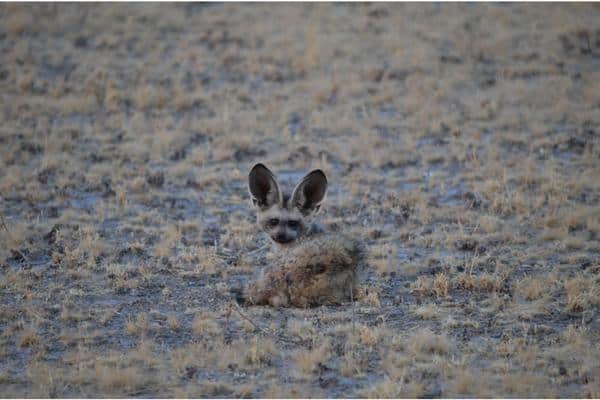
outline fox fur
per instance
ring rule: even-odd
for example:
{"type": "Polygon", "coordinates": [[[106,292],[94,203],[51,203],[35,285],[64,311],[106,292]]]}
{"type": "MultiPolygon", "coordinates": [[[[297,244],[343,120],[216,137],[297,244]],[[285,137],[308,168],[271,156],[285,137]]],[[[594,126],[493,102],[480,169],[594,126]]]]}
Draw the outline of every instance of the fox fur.
{"type": "Polygon", "coordinates": [[[351,300],[356,289],[358,270],[364,259],[364,250],[357,241],[341,236],[325,234],[320,237],[304,241],[288,252],[274,269],[246,287],[244,297],[247,303],[258,305],[269,305],[275,307],[297,307],[304,308],[325,305],[339,304],[351,300]]]}

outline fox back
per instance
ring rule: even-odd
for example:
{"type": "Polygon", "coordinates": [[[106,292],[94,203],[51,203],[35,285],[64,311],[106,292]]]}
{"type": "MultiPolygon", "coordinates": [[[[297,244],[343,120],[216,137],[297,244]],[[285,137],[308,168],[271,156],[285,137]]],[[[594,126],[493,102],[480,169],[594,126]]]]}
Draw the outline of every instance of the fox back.
{"type": "Polygon", "coordinates": [[[305,308],[323,305],[334,305],[353,300],[353,293],[357,292],[356,288],[359,269],[363,264],[365,250],[359,242],[339,234],[323,234],[303,241],[281,257],[276,263],[275,268],[247,286],[243,295],[243,302],[247,304],[262,305],[269,305],[275,307],[296,307],[305,308]]]}

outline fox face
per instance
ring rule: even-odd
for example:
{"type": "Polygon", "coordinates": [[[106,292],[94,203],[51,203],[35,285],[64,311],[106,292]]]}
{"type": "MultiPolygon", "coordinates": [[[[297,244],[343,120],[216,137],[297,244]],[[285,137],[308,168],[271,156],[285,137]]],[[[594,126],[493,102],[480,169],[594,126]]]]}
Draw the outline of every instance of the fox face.
{"type": "Polygon", "coordinates": [[[319,209],[327,191],[327,180],[324,172],[318,169],[307,174],[295,187],[291,194],[283,193],[274,175],[267,167],[260,163],[255,165],[249,173],[248,184],[252,202],[257,211],[257,221],[260,228],[269,235],[273,242],[286,247],[296,242],[300,238],[310,232],[314,216],[319,209]]]}

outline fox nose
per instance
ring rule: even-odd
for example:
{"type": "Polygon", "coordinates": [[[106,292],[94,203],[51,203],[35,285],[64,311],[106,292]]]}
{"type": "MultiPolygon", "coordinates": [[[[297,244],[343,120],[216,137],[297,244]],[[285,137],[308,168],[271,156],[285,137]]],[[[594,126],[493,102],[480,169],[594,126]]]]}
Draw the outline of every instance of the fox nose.
{"type": "Polygon", "coordinates": [[[284,233],[279,233],[276,235],[276,239],[279,241],[285,241],[287,239],[287,235],[284,233]]]}
{"type": "Polygon", "coordinates": [[[279,232],[281,233],[277,233],[273,238],[276,242],[281,243],[286,243],[291,241],[291,238],[283,232],[279,232]]]}

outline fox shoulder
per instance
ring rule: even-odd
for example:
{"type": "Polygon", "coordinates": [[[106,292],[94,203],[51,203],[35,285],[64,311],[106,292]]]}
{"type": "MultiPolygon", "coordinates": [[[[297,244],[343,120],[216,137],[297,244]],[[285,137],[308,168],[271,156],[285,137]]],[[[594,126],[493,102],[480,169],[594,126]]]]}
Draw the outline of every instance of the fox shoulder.
{"type": "Polygon", "coordinates": [[[364,265],[366,250],[364,244],[359,240],[348,236],[337,234],[322,234],[301,242],[287,253],[286,257],[282,260],[284,268],[296,268],[319,269],[323,272],[332,272],[349,269],[356,270],[364,265]]]}

